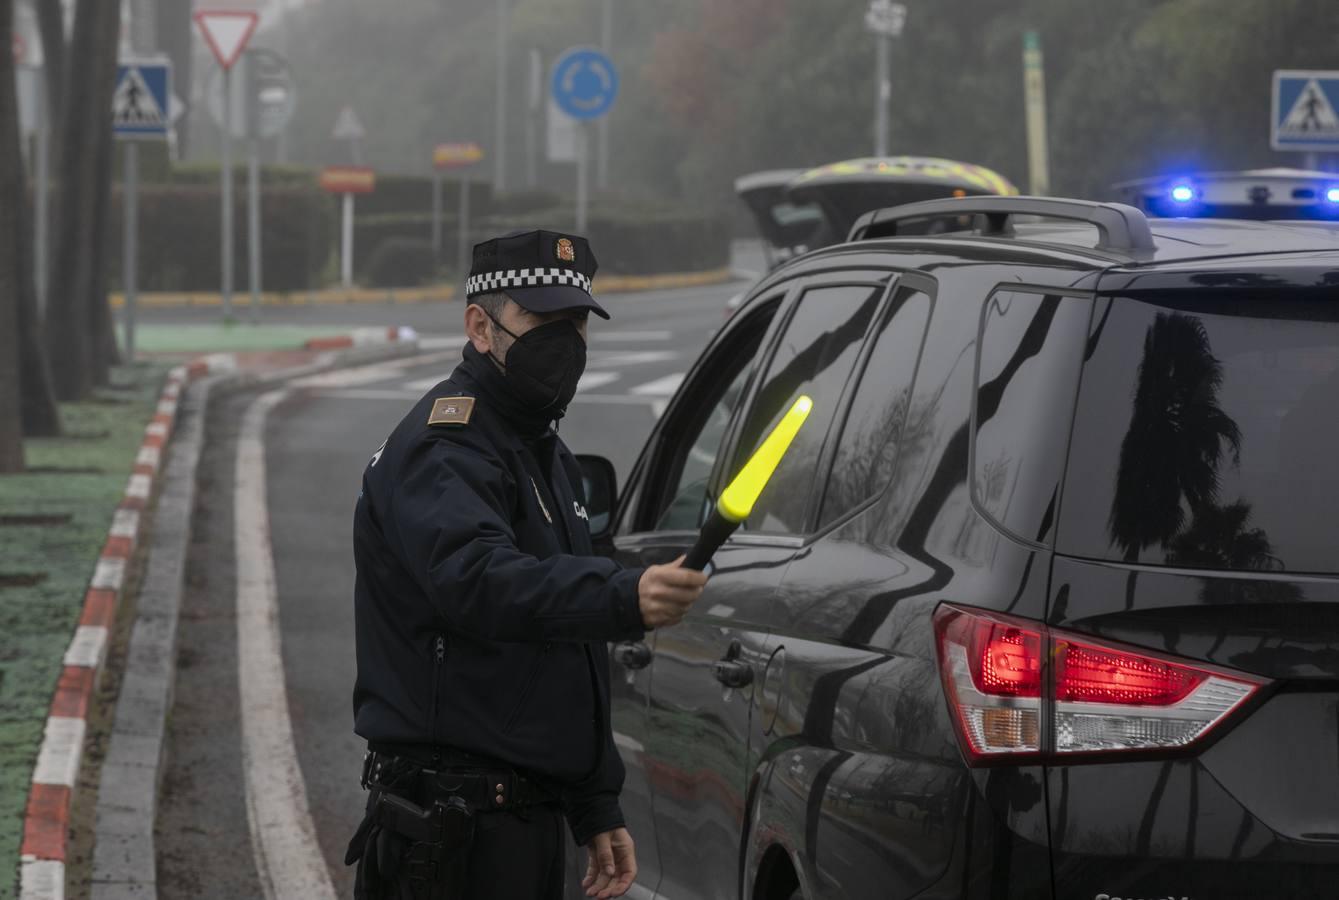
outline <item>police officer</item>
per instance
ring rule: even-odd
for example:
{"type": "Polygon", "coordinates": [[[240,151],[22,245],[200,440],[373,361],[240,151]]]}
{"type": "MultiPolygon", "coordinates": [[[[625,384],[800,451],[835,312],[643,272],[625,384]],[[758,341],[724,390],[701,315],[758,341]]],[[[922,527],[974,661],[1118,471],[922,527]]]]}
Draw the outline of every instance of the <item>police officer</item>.
{"type": "Polygon", "coordinates": [[[646,630],[677,623],[701,593],[706,577],[675,563],[632,570],[593,554],[579,466],[553,428],[573,397],[585,365],[587,313],[609,318],[588,292],[597,264],[585,238],[533,230],[476,244],[466,294],[464,356],[454,372],[414,406],[373,456],[365,471],[354,523],[357,678],[354,693],[355,731],[369,742],[362,783],[369,791],[367,813],[349,846],[346,863],[357,862],[356,898],[488,898],[526,900],[563,897],[562,816],[587,852],[586,895],[621,897],[637,875],[635,851],[618,803],[624,772],[610,728],[607,642],[640,639],[646,630]]]}

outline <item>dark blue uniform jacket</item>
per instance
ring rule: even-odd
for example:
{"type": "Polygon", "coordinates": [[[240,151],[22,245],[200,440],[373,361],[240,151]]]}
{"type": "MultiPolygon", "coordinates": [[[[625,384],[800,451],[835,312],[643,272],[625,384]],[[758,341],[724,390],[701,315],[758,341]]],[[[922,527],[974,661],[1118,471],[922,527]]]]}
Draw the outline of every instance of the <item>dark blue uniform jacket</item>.
{"type": "Polygon", "coordinates": [[[439,745],[502,760],[558,790],[575,839],[583,845],[595,834],[624,825],[617,799],[625,772],[613,744],[609,716],[607,641],[639,639],[645,634],[636,591],[641,572],[593,555],[578,464],[544,417],[538,418],[515,407],[496,367],[467,344],[464,363],[411,409],[367,466],[355,516],[357,678],[354,693],[355,731],[370,742],[439,745]],[[435,397],[475,397],[473,412],[467,424],[428,425],[435,397]]]}

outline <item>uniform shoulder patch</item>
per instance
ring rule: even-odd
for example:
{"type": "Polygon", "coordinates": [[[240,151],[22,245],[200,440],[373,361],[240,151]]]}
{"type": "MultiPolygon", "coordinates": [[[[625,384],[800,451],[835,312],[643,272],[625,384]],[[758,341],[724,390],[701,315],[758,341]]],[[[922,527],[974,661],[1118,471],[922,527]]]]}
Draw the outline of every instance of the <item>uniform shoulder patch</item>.
{"type": "Polygon", "coordinates": [[[472,414],[475,402],[475,397],[438,397],[434,402],[427,424],[431,426],[442,425],[463,425],[468,424],[472,414]]]}

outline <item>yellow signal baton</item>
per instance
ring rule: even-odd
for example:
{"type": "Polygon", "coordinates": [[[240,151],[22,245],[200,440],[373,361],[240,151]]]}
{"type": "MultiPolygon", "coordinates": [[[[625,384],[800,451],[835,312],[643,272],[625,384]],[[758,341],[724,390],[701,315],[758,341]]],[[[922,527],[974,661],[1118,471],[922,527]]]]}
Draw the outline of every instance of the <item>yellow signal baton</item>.
{"type": "Polygon", "coordinates": [[[697,540],[685,559],[684,567],[697,570],[704,569],[716,551],[749,516],[758,498],[782,460],[813,407],[811,397],[800,396],[720,496],[710,517],[701,530],[697,540]]]}

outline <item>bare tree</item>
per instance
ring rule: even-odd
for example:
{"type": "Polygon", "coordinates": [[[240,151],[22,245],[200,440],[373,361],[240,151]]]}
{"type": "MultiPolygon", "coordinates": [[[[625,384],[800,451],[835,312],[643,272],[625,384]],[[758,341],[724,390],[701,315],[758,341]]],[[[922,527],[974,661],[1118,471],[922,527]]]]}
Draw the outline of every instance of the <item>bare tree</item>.
{"type": "Polygon", "coordinates": [[[101,243],[106,242],[107,199],[110,189],[110,160],[102,155],[110,152],[110,111],[119,27],[119,4],[96,0],[77,0],[71,43],[68,51],[59,140],[59,190],[46,333],[56,394],[60,400],[77,400],[87,396],[95,382],[105,380],[110,316],[105,314],[105,274],[99,278],[101,243]]]}
{"type": "MultiPolygon", "coordinates": [[[[22,471],[24,466],[18,356],[17,230],[19,226],[16,205],[9,200],[19,195],[22,181],[22,161],[19,155],[16,84],[12,54],[0,51],[0,195],[6,202],[0,203],[0,473],[22,471]]],[[[0,35],[8,34],[12,28],[13,0],[0,0],[0,35]]]]}

